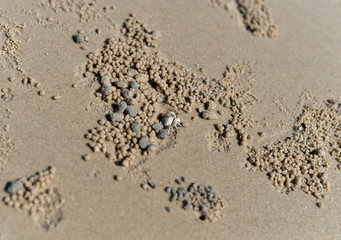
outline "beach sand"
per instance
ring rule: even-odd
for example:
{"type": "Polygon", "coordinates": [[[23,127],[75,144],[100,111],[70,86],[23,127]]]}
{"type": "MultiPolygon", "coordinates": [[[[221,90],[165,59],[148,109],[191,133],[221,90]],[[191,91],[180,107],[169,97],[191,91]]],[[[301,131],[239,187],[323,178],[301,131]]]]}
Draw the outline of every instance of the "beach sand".
{"type": "MultiPolygon", "coordinates": [[[[16,1],[0,0],[0,91],[0,183],[2,187],[0,209],[0,239],[285,239],[340,239],[341,204],[340,136],[341,50],[341,2],[337,0],[319,1],[288,0],[259,1],[258,5],[250,1],[175,0],[171,1],[144,0],[136,1],[89,1],[16,1]],[[117,76],[131,67],[147,73],[135,60],[127,58],[131,52],[122,54],[131,65],[125,68],[123,59],[119,67],[108,60],[109,55],[99,53],[104,48],[106,40],[113,37],[112,47],[137,41],[132,48],[147,51],[142,55],[155,60],[153,52],[157,52],[162,60],[154,62],[156,68],[170,65],[179,74],[189,74],[173,83],[162,83],[163,79],[172,75],[166,69],[160,81],[149,71],[147,85],[136,76],[121,75],[123,81],[137,80],[141,90],[136,90],[140,120],[147,126],[143,135],[133,135],[130,130],[112,130],[119,132],[124,141],[148,135],[157,150],[150,153],[133,143],[119,153],[113,139],[91,138],[102,130],[106,133],[119,126],[105,117],[114,111],[112,105],[123,100],[123,91],[117,87],[117,80],[113,77],[110,84],[118,95],[107,100],[101,93],[105,74],[118,69],[117,76]],[[199,207],[191,206],[186,211],[181,200],[170,202],[165,187],[186,187],[193,182],[207,186],[213,186],[221,202],[213,218],[199,207]],[[166,140],[159,139],[148,124],[149,118],[156,122],[173,110],[184,126],[179,126],[179,131],[169,132],[166,140]],[[20,193],[9,195],[6,184],[19,178],[24,184],[33,175],[31,187],[24,186],[20,193]],[[273,157],[283,164],[275,166],[269,156],[273,149],[259,154],[259,163],[253,160],[254,152],[279,142],[278,151],[273,157]],[[130,37],[122,24],[129,18],[132,13],[142,23],[131,27],[139,33],[130,37]],[[89,54],[97,52],[106,73],[89,69],[89,54]],[[147,102],[153,107],[149,116],[144,116],[139,108],[147,102]],[[78,33],[85,38],[83,42],[77,44],[72,37],[78,33]],[[87,139],[86,135],[93,129],[100,126],[105,127],[87,139]],[[284,143],[288,137],[296,142],[288,148],[284,143]],[[192,97],[191,112],[183,104],[192,97]],[[125,152],[136,147],[124,164],[125,152]],[[173,180],[186,177],[186,184],[178,184],[173,180]],[[169,95],[161,88],[171,91],[181,91],[178,95],[169,95]],[[279,177],[276,181],[269,175],[276,170],[279,177]],[[291,163],[293,156],[298,156],[296,164],[291,163]],[[226,95],[229,102],[218,101],[226,95]],[[115,154],[103,153],[103,146],[110,152],[115,154]],[[156,38],[152,30],[160,34],[156,38]]],[[[128,128],[134,120],[126,115],[128,128]]]]}

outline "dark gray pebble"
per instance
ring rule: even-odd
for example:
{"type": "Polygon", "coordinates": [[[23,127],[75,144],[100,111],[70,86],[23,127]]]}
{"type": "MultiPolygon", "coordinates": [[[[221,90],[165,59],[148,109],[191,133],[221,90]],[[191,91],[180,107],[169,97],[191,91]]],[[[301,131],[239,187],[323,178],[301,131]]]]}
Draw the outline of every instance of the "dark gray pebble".
{"type": "Polygon", "coordinates": [[[172,193],[170,198],[169,201],[171,202],[175,201],[178,197],[178,195],[175,191],[175,193],[172,193]]]}
{"type": "Polygon", "coordinates": [[[102,86],[101,89],[101,94],[105,96],[110,95],[112,92],[112,86],[102,86]]]}
{"type": "Polygon", "coordinates": [[[119,113],[123,113],[126,109],[127,107],[127,103],[124,101],[120,102],[120,103],[116,105],[115,110],[115,112],[119,113]]]}
{"type": "Polygon", "coordinates": [[[73,39],[75,43],[79,44],[83,42],[84,42],[84,37],[81,35],[77,33],[78,34],[73,35],[73,39]]]}
{"type": "Polygon", "coordinates": [[[183,193],[179,191],[178,190],[177,195],[178,195],[177,200],[181,201],[183,198],[183,193]]]}
{"type": "Polygon", "coordinates": [[[192,203],[189,199],[185,199],[187,200],[184,200],[183,205],[183,209],[185,210],[189,209],[192,204],[192,203]]]}
{"type": "Polygon", "coordinates": [[[142,149],[146,149],[148,147],[149,143],[149,137],[147,136],[143,136],[139,139],[138,143],[140,148],[142,149]]]}
{"type": "Polygon", "coordinates": [[[125,116],[121,113],[114,112],[116,113],[111,113],[110,116],[110,120],[113,122],[119,122],[123,121],[124,117],[125,116]]]}
{"type": "Polygon", "coordinates": [[[12,194],[16,194],[17,192],[18,191],[23,188],[23,186],[22,182],[18,179],[7,183],[5,190],[8,193],[12,194]]]}
{"type": "Polygon", "coordinates": [[[199,193],[204,193],[205,191],[205,187],[203,185],[199,185],[198,190],[199,193]]]}
{"type": "Polygon", "coordinates": [[[159,123],[156,123],[152,125],[152,129],[157,133],[159,133],[160,130],[163,129],[164,126],[163,125],[160,121],[159,123]]]}
{"type": "Polygon", "coordinates": [[[160,130],[158,134],[157,135],[158,138],[161,139],[166,139],[167,137],[167,132],[163,130],[160,130]]]}
{"type": "Polygon", "coordinates": [[[137,114],[137,112],[133,106],[128,106],[125,110],[126,114],[127,114],[131,117],[135,117],[137,114]]]}
{"type": "Polygon", "coordinates": [[[139,88],[139,84],[135,81],[131,81],[129,84],[129,87],[137,90],[139,88]]]}
{"type": "Polygon", "coordinates": [[[134,132],[139,132],[141,128],[141,123],[139,122],[135,122],[131,124],[131,130],[134,132]]]}

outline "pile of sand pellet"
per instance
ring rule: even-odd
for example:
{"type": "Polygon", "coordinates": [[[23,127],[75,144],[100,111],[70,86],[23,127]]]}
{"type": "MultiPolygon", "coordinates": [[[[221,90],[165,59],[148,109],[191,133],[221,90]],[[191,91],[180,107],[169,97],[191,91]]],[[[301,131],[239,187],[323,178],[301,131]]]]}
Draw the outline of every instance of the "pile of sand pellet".
{"type": "Polygon", "coordinates": [[[236,0],[239,12],[240,12],[243,18],[243,21],[245,25],[247,30],[248,30],[255,36],[259,37],[263,37],[276,38],[278,35],[278,28],[274,24],[272,18],[270,17],[270,13],[265,0],[236,0]]]}
{"type": "Polygon", "coordinates": [[[331,187],[328,180],[328,170],[335,159],[339,164],[339,168],[341,161],[341,143],[340,139],[341,135],[341,108],[337,100],[329,100],[325,103],[319,104],[315,102],[306,104],[298,117],[294,126],[292,135],[283,140],[259,149],[253,148],[249,154],[247,166],[255,170],[260,170],[266,173],[273,185],[281,191],[288,192],[296,189],[300,189],[318,199],[324,198],[331,187]]]}
{"type": "Polygon", "coordinates": [[[62,208],[64,201],[59,193],[57,188],[53,186],[52,182],[55,175],[56,169],[55,167],[49,167],[49,168],[25,179],[18,179],[8,183],[5,190],[10,194],[3,198],[3,202],[7,205],[16,209],[22,209],[27,211],[34,219],[40,223],[43,228],[47,230],[51,227],[55,226],[63,219],[63,213],[62,208]]]}
{"type": "Polygon", "coordinates": [[[150,30],[132,14],[123,25],[121,29],[121,36],[110,38],[106,43],[103,49],[95,53],[89,53],[84,76],[90,80],[94,79],[100,83],[101,87],[95,95],[110,107],[106,118],[99,121],[99,126],[91,129],[85,137],[90,140],[89,145],[94,152],[103,152],[110,159],[126,167],[135,167],[147,156],[156,150],[160,149],[165,139],[173,139],[182,125],[181,119],[177,119],[180,112],[185,113],[191,113],[195,109],[201,118],[209,120],[217,119],[217,105],[229,110],[230,122],[237,134],[240,144],[244,143],[247,138],[246,132],[241,130],[246,126],[248,121],[244,116],[247,106],[255,102],[255,98],[247,90],[243,89],[234,82],[240,74],[246,71],[246,67],[240,65],[228,67],[221,79],[210,79],[206,77],[200,77],[181,64],[169,61],[154,49],[160,36],[159,32],[150,30]]]}
{"type": "MultiPolygon", "coordinates": [[[[196,183],[190,183],[187,187],[182,185],[186,183],[187,179],[183,177],[179,178],[174,181],[181,187],[175,188],[177,187],[167,186],[165,189],[166,192],[170,194],[169,201],[172,202],[176,201],[181,204],[181,207],[185,210],[191,209],[198,213],[198,219],[205,222],[213,222],[217,220],[222,215],[222,211],[227,205],[224,199],[218,194],[213,186],[208,186],[196,183]]],[[[166,207],[166,210],[170,212],[173,209],[170,207],[166,207]]]]}

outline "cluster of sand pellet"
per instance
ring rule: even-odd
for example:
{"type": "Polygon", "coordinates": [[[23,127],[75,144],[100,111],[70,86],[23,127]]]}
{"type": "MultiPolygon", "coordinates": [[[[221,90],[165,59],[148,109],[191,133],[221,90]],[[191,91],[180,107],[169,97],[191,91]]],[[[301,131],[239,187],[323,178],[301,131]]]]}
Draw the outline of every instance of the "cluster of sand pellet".
{"type": "Polygon", "coordinates": [[[334,159],[341,163],[341,146],[340,142],[341,132],[341,117],[339,105],[334,100],[330,100],[324,104],[312,103],[305,105],[293,128],[293,135],[272,145],[265,146],[261,149],[257,149],[253,148],[249,154],[247,166],[256,169],[266,172],[270,180],[274,186],[282,191],[288,192],[295,189],[300,189],[306,193],[311,195],[318,199],[325,197],[330,188],[328,180],[328,170],[334,159]]]}
{"type": "MultiPolygon", "coordinates": [[[[186,178],[182,177],[183,178],[175,179],[176,183],[180,185],[177,189],[176,187],[168,186],[165,189],[166,192],[170,194],[169,201],[172,202],[176,201],[181,203],[181,207],[185,210],[191,209],[199,213],[198,216],[199,219],[206,222],[211,222],[216,221],[220,216],[221,218],[222,211],[227,205],[224,199],[218,194],[213,186],[208,186],[196,183],[192,183],[187,186],[182,186],[187,180],[186,178]]],[[[171,211],[171,207],[166,207],[166,211],[171,211]]]]}
{"type": "Polygon", "coordinates": [[[277,26],[275,26],[271,17],[265,0],[236,0],[239,12],[240,12],[243,18],[244,23],[247,29],[255,36],[259,37],[263,37],[276,38],[278,35],[278,30],[277,26]]]}
{"type": "MultiPolygon", "coordinates": [[[[96,0],[71,0],[73,1],[67,0],[49,0],[47,1],[43,1],[43,2],[39,4],[46,9],[50,9],[57,13],[62,12],[73,13],[77,15],[82,23],[86,23],[93,19],[98,18],[100,13],[101,9],[98,8],[96,0]]],[[[101,10],[106,11],[110,9],[113,10],[115,9],[114,5],[109,7],[105,7],[101,10]]]]}
{"type": "MultiPolygon", "coordinates": [[[[136,166],[141,159],[141,156],[146,156],[161,146],[161,140],[176,135],[176,128],[165,124],[165,118],[169,117],[170,113],[182,111],[186,113],[192,112],[195,106],[202,105],[196,110],[202,118],[210,120],[217,118],[217,104],[231,110],[234,117],[231,121],[235,128],[243,127],[242,121],[246,106],[254,100],[248,92],[233,84],[236,76],[245,70],[242,66],[228,67],[222,79],[217,80],[204,77],[199,77],[184,66],[176,62],[170,62],[153,49],[160,34],[155,31],[148,30],[147,26],[131,15],[123,25],[121,32],[124,36],[110,38],[101,51],[89,54],[84,76],[90,79],[96,79],[101,85],[96,97],[109,104],[113,105],[112,110],[108,112],[107,118],[99,121],[100,126],[90,130],[86,137],[92,142],[88,143],[95,153],[101,151],[109,158],[125,166],[136,166]]],[[[181,127],[180,123],[177,128],[181,127]]]]}
{"type": "Polygon", "coordinates": [[[55,167],[49,167],[49,168],[34,175],[26,179],[17,180],[9,183],[16,186],[11,186],[11,193],[7,196],[3,198],[3,202],[7,205],[14,208],[26,210],[32,217],[40,223],[43,228],[48,229],[53,226],[55,226],[63,219],[63,213],[61,208],[64,202],[56,187],[53,186],[52,182],[55,175],[56,169],[55,167]]]}

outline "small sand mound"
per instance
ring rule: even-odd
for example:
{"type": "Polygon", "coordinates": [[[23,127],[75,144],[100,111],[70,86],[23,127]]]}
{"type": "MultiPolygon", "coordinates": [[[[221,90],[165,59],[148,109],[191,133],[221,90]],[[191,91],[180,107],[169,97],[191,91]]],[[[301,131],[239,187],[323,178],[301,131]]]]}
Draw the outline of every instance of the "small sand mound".
{"type": "Polygon", "coordinates": [[[8,183],[6,189],[10,195],[6,197],[4,197],[3,202],[7,205],[14,208],[26,210],[43,228],[47,230],[52,227],[55,227],[63,218],[63,214],[62,207],[64,202],[57,188],[53,186],[52,181],[56,171],[56,167],[50,167],[47,169],[37,173],[29,178],[17,180],[8,183]]]}
{"type": "Polygon", "coordinates": [[[331,100],[323,104],[313,103],[305,105],[293,128],[293,134],[285,139],[274,144],[265,146],[261,149],[253,148],[249,154],[247,167],[248,165],[252,169],[259,170],[266,173],[273,185],[280,190],[285,192],[289,192],[295,189],[300,189],[306,193],[311,195],[317,199],[324,198],[329,191],[330,185],[328,178],[328,171],[334,159],[340,164],[341,154],[341,144],[340,140],[341,134],[341,119],[340,108],[337,101],[331,100]]]}
{"type": "Polygon", "coordinates": [[[259,37],[263,37],[276,38],[278,35],[278,28],[274,24],[272,18],[270,17],[270,13],[265,0],[236,0],[239,12],[241,13],[246,29],[250,31],[254,36],[259,37]]]}
{"type": "MultiPolygon", "coordinates": [[[[176,202],[181,204],[181,207],[185,210],[191,209],[198,213],[198,219],[205,222],[213,222],[220,218],[222,214],[222,210],[228,205],[223,198],[218,194],[213,186],[208,186],[196,183],[192,183],[187,186],[181,186],[177,188],[176,187],[168,186],[165,189],[166,192],[170,194],[169,201],[172,202],[176,201],[176,202]]],[[[186,182],[186,178],[183,177],[175,180],[177,184],[182,185],[186,182]]],[[[166,206],[166,210],[170,212],[171,208],[166,206]]]]}

